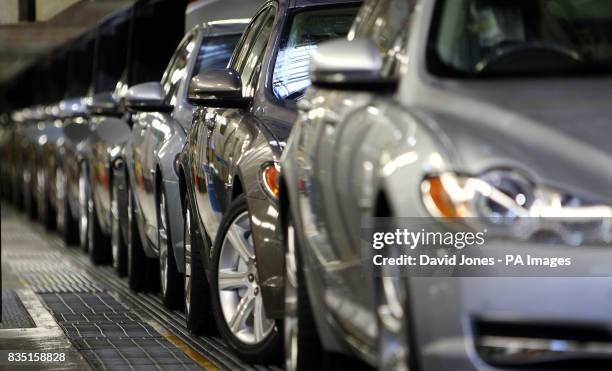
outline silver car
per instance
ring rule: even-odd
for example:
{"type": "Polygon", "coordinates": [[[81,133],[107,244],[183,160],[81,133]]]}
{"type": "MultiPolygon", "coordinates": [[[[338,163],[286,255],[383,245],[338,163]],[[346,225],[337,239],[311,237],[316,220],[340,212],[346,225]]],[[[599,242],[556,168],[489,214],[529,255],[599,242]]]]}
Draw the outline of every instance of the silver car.
{"type": "Polygon", "coordinates": [[[337,40],[321,46],[313,54],[310,74],[314,85],[301,105],[303,110],[281,158],[281,209],[286,239],[285,312],[286,369],[323,369],[329,357],[321,357],[321,348],[330,354],[349,354],[381,369],[457,370],[540,369],[606,369],[610,368],[611,278],[499,277],[497,265],[486,277],[437,277],[403,278],[377,274],[372,258],[362,250],[362,220],[374,217],[436,218],[442,229],[447,218],[475,216],[486,225],[495,225],[498,234],[488,242],[490,248],[509,241],[506,253],[557,254],[585,263],[586,275],[606,275],[611,257],[606,233],[586,241],[587,223],[605,232],[612,204],[612,150],[608,139],[612,114],[611,63],[612,7],[609,1],[371,0],[364,5],[347,40],[337,40]],[[574,222],[550,227],[551,216],[571,218],[574,222]],[[514,232],[531,217],[538,222],[518,236],[514,232]]]}
{"type": "Polygon", "coordinates": [[[187,99],[188,83],[194,75],[212,69],[225,67],[246,24],[243,20],[234,21],[226,20],[205,23],[195,28],[185,36],[179,45],[160,82],[151,82],[137,85],[129,89],[126,99],[127,106],[134,111],[132,132],[126,148],[126,159],[131,200],[128,205],[132,210],[127,213],[131,219],[131,239],[128,243],[128,278],[131,288],[138,290],[150,288],[151,279],[144,273],[149,269],[155,269],[158,259],[161,283],[161,292],[164,303],[172,309],[182,306],[183,281],[182,272],[184,268],[183,253],[183,223],[177,169],[177,158],[184,145],[187,132],[191,125],[195,108],[187,99]]]}

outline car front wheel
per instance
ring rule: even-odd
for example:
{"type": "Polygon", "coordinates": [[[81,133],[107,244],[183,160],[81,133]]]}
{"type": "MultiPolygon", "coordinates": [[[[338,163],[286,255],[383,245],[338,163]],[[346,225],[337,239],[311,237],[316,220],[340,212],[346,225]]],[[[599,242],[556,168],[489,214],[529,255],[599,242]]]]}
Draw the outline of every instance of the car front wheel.
{"type": "Polygon", "coordinates": [[[88,192],[89,198],[87,203],[88,207],[88,248],[90,259],[93,264],[103,264],[112,262],[112,255],[109,237],[102,231],[97,214],[92,192],[88,192]]]}
{"type": "Polygon", "coordinates": [[[87,175],[87,167],[84,162],[80,167],[78,185],[79,189],[78,193],[79,209],[79,240],[80,246],[86,253],[88,250],[88,203],[90,190],[87,175]]]}
{"type": "Polygon", "coordinates": [[[246,360],[254,362],[265,362],[271,360],[278,352],[281,340],[277,325],[275,321],[266,317],[260,285],[257,272],[253,238],[247,204],[246,197],[242,195],[233,200],[227,215],[224,219],[215,246],[213,256],[211,284],[212,284],[213,312],[220,332],[236,353],[246,360]]]}
{"type": "Polygon", "coordinates": [[[67,182],[63,169],[59,168],[56,171],[56,182],[57,214],[56,213],[57,221],[57,229],[66,245],[73,244],[78,242],[78,232],[77,234],[78,227],[77,222],[73,217],[70,208],[67,192],[67,182]]]}
{"type": "Polygon", "coordinates": [[[182,296],[183,292],[182,287],[183,280],[177,268],[174,256],[174,251],[171,242],[171,232],[169,226],[169,222],[167,204],[167,200],[162,186],[158,211],[158,233],[159,255],[160,277],[160,286],[162,299],[166,307],[170,309],[180,309],[182,302],[182,296]]]}
{"type": "Polygon", "coordinates": [[[132,193],[128,191],[128,279],[128,286],[133,290],[137,292],[153,290],[157,287],[157,281],[151,281],[151,276],[155,277],[153,272],[158,269],[154,266],[155,260],[148,258],[145,254],[143,246],[143,242],[140,237],[137,223],[134,197],[132,193]]]}
{"type": "Polygon", "coordinates": [[[119,193],[120,191],[118,182],[114,176],[113,178],[111,192],[111,247],[113,262],[113,267],[118,276],[122,277],[127,274],[127,246],[121,228],[121,223],[119,199],[119,193]]]}
{"type": "Polygon", "coordinates": [[[330,356],[324,352],[318,335],[314,318],[311,311],[309,298],[305,285],[299,257],[299,246],[293,220],[290,216],[287,222],[285,233],[285,272],[284,277],[285,291],[284,344],[284,363],[286,371],[325,370],[330,356]]]}
{"type": "Polygon", "coordinates": [[[194,216],[189,201],[186,200],[183,208],[184,214],[184,226],[185,230],[184,239],[184,250],[185,255],[184,264],[184,302],[186,322],[186,326],[191,333],[197,335],[214,332],[216,329],[212,314],[210,302],[210,291],[201,259],[201,252],[203,237],[198,233],[194,216]]]}

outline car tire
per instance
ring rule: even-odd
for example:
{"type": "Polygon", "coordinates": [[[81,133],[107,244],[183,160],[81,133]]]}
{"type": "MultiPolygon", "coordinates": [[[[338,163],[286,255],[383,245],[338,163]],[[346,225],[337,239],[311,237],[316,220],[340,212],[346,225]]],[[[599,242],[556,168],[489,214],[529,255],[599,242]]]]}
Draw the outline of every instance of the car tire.
{"type": "Polygon", "coordinates": [[[39,201],[39,210],[40,220],[43,225],[47,231],[53,231],[56,227],[56,220],[55,211],[51,203],[49,195],[49,178],[47,172],[43,169],[42,182],[43,182],[41,198],[39,201]]]}
{"type": "Polygon", "coordinates": [[[285,267],[284,272],[285,294],[285,314],[283,331],[284,339],[284,365],[286,371],[324,370],[326,365],[326,355],[321,344],[316,325],[310,306],[310,302],[301,267],[301,261],[299,257],[299,244],[295,232],[295,228],[291,216],[289,216],[286,225],[284,247],[285,245],[285,267]]]}
{"type": "Polygon", "coordinates": [[[284,232],[285,262],[284,272],[285,300],[283,332],[284,354],[284,371],[332,370],[345,369],[367,371],[373,371],[372,367],[355,358],[340,354],[328,352],[324,349],[317,328],[306,283],[300,252],[299,239],[295,232],[295,225],[289,212],[284,232]]]}
{"type": "Polygon", "coordinates": [[[88,210],[88,249],[90,260],[95,265],[108,263],[112,262],[112,253],[110,247],[110,242],[108,236],[103,233],[97,214],[95,204],[92,193],[89,191],[88,210]]]}
{"type": "Polygon", "coordinates": [[[206,238],[198,229],[196,221],[189,202],[186,199],[183,208],[185,233],[184,238],[185,257],[184,262],[185,266],[183,278],[184,278],[184,304],[187,329],[194,335],[210,334],[216,332],[215,323],[213,319],[212,310],[210,300],[210,288],[207,281],[201,255],[202,248],[206,242],[206,238]]]}
{"type": "Polygon", "coordinates": [[[167,200],[164,187],[162,185],[157,209],[158,231],[159,261],[160,291],[163,303],[168,309],[180,309],[183,302],[183,279],[177,267],[174,255],[174,249],[171,243],[172,239],[167,206],[167,200]]]}
{"type": "Polygon", "coordinates": [[[17,185],[21,183],[17,180],[13,180],[11,185],[12,189],[12,198],[15,206],[17,210],[22,211],[25,209],[24,193],[22,188],[17,185]]]}
{"type": "Polygon", "coordinates": [[[111,191],[111,240],[112,262],[113,267],[116,273],[119,277],[123,277],[127,275],[128,269],[128,248],[121,229],[120,206],[119,191],[120,193],[119,185],[115,177],[113,177],[111,191]]]}
{"type": "Polygon", "coordinates": [[[68,200],[66,179],[63,170],[57,168],[56,173],[56,189],[57,195],[56,195],[58,207],[56,214],[57,221],[56,222],[58,232],[66,245],[69,245],[78,243],[78,222],[73,218],[68,200]]]}
{"type": "Polygon", "coordinates": [[[25,201],[25,206],[26,212],[30,219],[36,220],[37,216],[37,206],[35,192],[35,181],[36,173],[31,171],[31,168],[29,172],[30,176],[29,181],[26,185],[27,189],[26,188],[24,197],[25,201]]]}
{"type": "Polygon", "coordinates": [[[88,244],[89,240],[88,235],[88,204],[90,197],[91,190],[88,179],[88,170],[86,165],[83,161],[80,166],[79,174],[78,187],[79,187],[78,194],[79,212],[78,227],[79,245],[84,252],[88,252],[88,244]]]}
{"type": "Polygon", "coordinates": [[[128,208],[128,261],[128,285],[130,289],[136,292],[141,292],[151,290],[155,287],[155,283],[151,281],[151,277],[156,277],[157,275],[152,276],[153,272],[151,268],[152,262],[145,254],[144,250],[138,229],[135,212],[135,203],[133,194],[128,190],[128,208]]]}
{"type": "Polygon", "coordinates": [[[282,338],[276,321],[266,318],[261,291],[258,282],[255,256],[246,197],[240,194],[231,204],[228,213],[223,219],[214,247],[211,269],[211,285],[213,313],[219,332],[236,354],[248,362],[263,363],[275,360],[280,353],[282,338]]]}

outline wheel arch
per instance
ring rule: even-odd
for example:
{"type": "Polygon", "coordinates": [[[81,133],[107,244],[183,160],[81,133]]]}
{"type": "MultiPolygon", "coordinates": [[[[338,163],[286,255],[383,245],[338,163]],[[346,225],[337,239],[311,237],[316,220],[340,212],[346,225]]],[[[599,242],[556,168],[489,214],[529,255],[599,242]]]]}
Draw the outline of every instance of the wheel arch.
{"type": "Polygon", "coordinates": [[[230,198],[230,203],[240,195],[245,193],[245,190],[241,176],[237,173],[233,176],[232,180],[230,198]]]}

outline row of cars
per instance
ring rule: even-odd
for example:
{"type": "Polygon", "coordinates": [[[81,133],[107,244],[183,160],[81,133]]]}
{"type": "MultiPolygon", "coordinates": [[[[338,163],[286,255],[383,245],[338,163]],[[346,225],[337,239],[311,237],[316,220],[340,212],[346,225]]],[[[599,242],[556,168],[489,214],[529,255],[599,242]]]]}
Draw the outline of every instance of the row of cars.
{"type": "Polygon", "coordinates": [[[593,226],[604,229],[612,213],[609,174],[603,170],[612,162],[605,138],[611,114],[609,77],[612,7],[604,0],[573,1],[405,0],[269,0],[252,17],[208,22],[189,31],[178,47],[160,81],[128,87],[120,80],[114,92],[13,113],[11,129],[2,133],[2,178],[15,201],[51,228],[56,227],[68,243],[80,243],[96,264],[111,263],[135,291],[158,290],[168,308],[184,309],[188,328],[197,335],[218,331],[235,352],[251,362],[268,362],[283,354],[287,370],[312,370],[347,367],[347,355],[379,369],[472,370],[539,367],[605,369],[610,365],[609,302],[610,279],[454,277],[414,278],[382,274],[363,250],[361,233],[363,218],[398,216],[416,218],[475,218],[492,227],[518,250],[544,254],[553,247],[569,258],[587,259],[595,271],[610,258],[605,249],[577,245],[609,245],[608,233],[591,234],[593,226]],[[519,237],[515,233],[523,218],[570,217],[572,223],[542,224],[519,237]]]}

